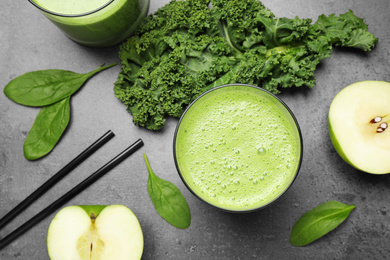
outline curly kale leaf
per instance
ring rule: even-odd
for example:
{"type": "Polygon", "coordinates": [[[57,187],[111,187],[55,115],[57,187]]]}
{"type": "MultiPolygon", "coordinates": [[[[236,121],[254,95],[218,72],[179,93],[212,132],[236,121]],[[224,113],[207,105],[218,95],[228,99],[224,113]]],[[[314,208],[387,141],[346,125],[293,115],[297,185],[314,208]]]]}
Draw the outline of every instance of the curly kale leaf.
{"type": "Polygon", "coordinates": [[[343,14],[338,17],[333,14],[328,17],[321,15],[318,19],[316,23],[313,27],[321,31],[328,39],[331,44],[338,46],[351,47],[363,50],[364,51],[371,51],[374,47],[378,40],[373,34],[367,31],[368,28],[363,19],[359,18],[354,15],[351,9],[348,13],[343,14]]]}
{"type": "Polygon", "coordinates": [[[121,45],[119,55],[122,62],[122,70],[114,87],[117,98],[125,104],[132,115],[135,124],[154,130],[160,129],[164,125],[166,116],[180,117],[186,107],[197,97],[205,91],[217,86],[230,83],[243,83],[257,85],[276,94],[283,88],[306,86],[313,87],[315,83],[314,71],[321,60],[330,56],[333,46],[341,46],[355,48],[370,52],[377,42],[376,38],[367,31],[367,25],[351,11],[339,16],[332,14],[328,16],[321,15],[313,25],[312,19],[286,18],[275,18],[273,13],[258,0],[212,0],[210,8],[208,0],[188,0],[186,1],[172,1],[145,19],[135,35],[121,45]]]}
{"type": "Polygon", "coordinates": [[[118,99],[125,103],[133,117],[134,123],[155,130],[159,129],[164,125],[166,116],[180,117],[186,106],[204,91],[204,87],[226,73],[235,61],[231,54],[232,50],[223,38],[219,36],[218,22],[211,16],[207,1],[194,1],[173,1],[156,12],[154,16],[149,16],[139,30],[137,35],[122,44],[119,55],[122,61],[122,70],[115,85],[115,92],[118,99]]]}

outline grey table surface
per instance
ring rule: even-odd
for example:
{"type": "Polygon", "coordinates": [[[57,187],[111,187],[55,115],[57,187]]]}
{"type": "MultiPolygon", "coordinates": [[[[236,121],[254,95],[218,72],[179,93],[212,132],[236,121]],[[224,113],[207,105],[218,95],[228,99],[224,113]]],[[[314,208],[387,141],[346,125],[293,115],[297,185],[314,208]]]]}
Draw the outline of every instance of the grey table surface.
{"type": "MultiPolygon", "coordinates": [[[[142,138],[145,144],[140,150],[65,205],[106,204],[122,204],[128,206],[137,216],[144,232],[144,248],[143,259],[387,259],[390,255],[390,175],[378,176],[360,172],[345,163],[335,151],[329,138],[327,117],[330,104],[334,96],[344,87],[354,82],[364,80],[379,80],[390,81],[390,5],[388,0],[289,0],[263,0],[264,4],[279,17],[289,17],[312,18],[314,22],[320,14],[343,13],[351,9],[358,16],[365,19],[370,31],[379,39],[379,43],[370,54],[335,47],[331,57],[322,61],[316,71],[317,85],[311,89],[302,87],[279,95],[293,111],[299,122],[302,131],[304,147],[303,163],[298,178],[280,200],[265,209],[247,214],[231,214],[214,209],[194,197],[186,188],[179,177],[174,164],[172,142],[177,119],[170,117],[162,131],[154,132],[135,126],[130,115],[123,104],[114,97],[113,86],[121,67],[112,68],[95,76],[72,98],[70,125],[56,147],[48,156],[36,161],[27,161],[23,155],[23,143],[39,109],[17,105],[0,92],[0,217],[3,216],[97,138],[110,129],[117,135],[102,148],[0,231],[1,239],[73,187],[137,139],[142,138]],[[335,230],[319,240],[307,246],[298,248],[289,244],[289,238],[292,227],[302,214],[321,203],[333,199],[348,204],[355,204],[356,208],[345,222],[335,230]],[[157,214],[147,193],[147,171],[142,154],[147,154],[152,167],[159,176],[172,182],[180,189],[188,201],[192,214],[191,226],[184,230],[175,228],[166,222],[157,214]]],[[[80,72],[88,72],[103,64],[118,62],[118,46],[99,49],[84,47],[69,40],[34,7],[26,1],[7,1],[0,10],[0,84],[2,88],[12,79],[26,72],[45,69],[64,69],[80,72]]],[[[0,259],[48,259],[46,244],[46,235],[49,224],[56,211],[6,247],[0,251],[0,259]]],[[[169,1],[151,0],[149,13],[153,12],[169,1]]]]}

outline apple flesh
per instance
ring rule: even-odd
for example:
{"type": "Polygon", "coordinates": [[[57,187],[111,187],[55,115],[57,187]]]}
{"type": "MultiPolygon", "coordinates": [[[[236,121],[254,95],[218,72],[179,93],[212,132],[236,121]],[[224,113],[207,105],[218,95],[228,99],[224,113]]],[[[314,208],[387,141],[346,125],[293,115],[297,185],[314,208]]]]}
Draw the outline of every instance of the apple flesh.
{"type": "Polygon", "coordinates": [[[339,155],[348,163],[358,169],[365,172],[375,174],[385,174],[390,173],[390,87],[390,83],[382,81],[361,81],[350,85],[343,89],[336,95],[331,104],[329,111],[329,129],[331,141],[339,155]]]}
{"type": "Polygon", "coordinates": [[[78,259],[109,260],[140,259],[143,251],[143,233],[137,218],[130,209],[122,205],[111,205],[107,206],[97,205],[89,206],[69,206],[60,210],[53,219],[48,229],[47,242],[48,253],[51,260],[55,260],[70,259],[74,260],[78,259]]]}

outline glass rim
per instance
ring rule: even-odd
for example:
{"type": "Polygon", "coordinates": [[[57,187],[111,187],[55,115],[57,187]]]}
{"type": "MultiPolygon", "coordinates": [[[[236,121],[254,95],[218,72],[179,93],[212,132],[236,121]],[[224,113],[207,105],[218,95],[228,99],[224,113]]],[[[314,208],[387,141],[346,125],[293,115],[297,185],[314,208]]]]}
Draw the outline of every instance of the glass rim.
{"type": "Polygon", "coordinates": [[[274,94],[260,87],[248,84],[238,83],[234,83],[232,84],[227,84],[216,87],[209,90],[205,92],[200,95],[193,101],[189,104],[181,116],[176,126],[173,139],[173,154],[174,158],[175,166],[180,177],[182,181],[189,191],[196,197],[207,204],[222,211],[232,213],[248,213],[256,211],[267,207],[279,200],[282,195],[286,193],[295,181],[297,177],[301,167],[303,158],[303,142],[302,133],[298,122],[295,116],[292,111],[287,105],[284,101],[279,98],[274,94]],[[239,210],[229,209],[217,206],[207,201],[198,195],[190,186],[185,180],[179,168],[176,155],[176,143],[178,131],[181,123],[188,110],[191,108],[194,103],[207,94],[218,89],[232,86],[243,86],[255,88],[259,90],[264,92],[274,98],[285,107],[291,117],[292,118],[297,130],[299,139],[300,149],[299,161],[293,178],[286,188],[275,198],[271,201],[263,205],[248,209],[239,210]]]}
{"type": "Polygon", "coordinates": [[[51,11],[39,5],[33,0],[28,0],[30,3],[40,10],[51,15],[62,17],[70,17],[68,18],[75,17],[81,17],[89,15],[97,12],[103,9],[115,1],[113,0],[108,0],[105,4],[98,8],[88,12],[77,14],[64,14],[56,12],[51,11]]]}

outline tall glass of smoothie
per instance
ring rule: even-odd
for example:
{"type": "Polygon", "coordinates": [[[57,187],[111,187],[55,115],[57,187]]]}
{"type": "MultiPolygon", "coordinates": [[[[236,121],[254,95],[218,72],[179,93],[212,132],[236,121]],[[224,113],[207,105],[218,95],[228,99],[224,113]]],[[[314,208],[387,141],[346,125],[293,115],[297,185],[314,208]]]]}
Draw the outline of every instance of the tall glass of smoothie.
{"type": "Polygon", "coordinates": [[[97,47],[106,47],[116,45],[129,37],[135,30],[146,15],[148,11],[149,4],[149,0],[28,0],[35,6],[41,10],[44,15],[67,35],[72,40],[83,45],[97,47]]]}
{"type": "Polygon", "coordinates": [[[274,95],[258,87],[244,84],[232,84],[215,88],[201,95],[186,109],[179,122],[174,135],[174,157],[176,166],[180,176],[185,184],[192,193],[205,202],[220,209],[232,212],[249,212],[265,207],[279,198],[291,185],[297,176],[302,161],[302,140],[300,128],[296,119],[287,105],[274,95]]]}

